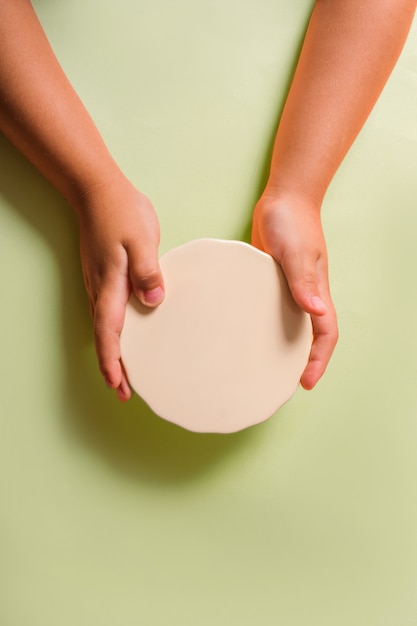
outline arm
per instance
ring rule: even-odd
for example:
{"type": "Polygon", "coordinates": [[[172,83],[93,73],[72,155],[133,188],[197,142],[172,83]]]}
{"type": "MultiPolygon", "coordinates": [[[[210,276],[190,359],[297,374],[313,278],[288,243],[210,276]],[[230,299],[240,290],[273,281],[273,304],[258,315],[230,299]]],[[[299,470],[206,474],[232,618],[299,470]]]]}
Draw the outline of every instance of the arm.
{"type": "Polygon", "coordinates": [[[338,338],[336,316],[329,289],[326,248],[320,220],[320,210],[324,195],[333,176],[373,107],[396,62],[407,36],[415,11],[415,0],[317,0],[310,21],[301,53],[276,136],[268,182],[254,212],[252,243],[271,254],[282,266],[295,300],[312,318],[314,339],[309,362],[301,378],[302,385],[308,389],[312,388],[324,372],[338,338]]]}
{"type": "Polygon", "coordinates": [[[29,0],[0,0],[0,129],[62,194],[74,208],[79,222],[81,255],[84,277],[94,321],[95,344],[101,371],[108,385],[116,390],[120,399],[125,400],[130,397],[130,390],[120,362],[119,337],[123,323],[126,303],[132,288],[143,303],[154,307],[163,299],[163,282],[158,263],[159,224],[150,201],[126,179],[112,158],[93,122],[63,72],[48,42],[29,0]]]}

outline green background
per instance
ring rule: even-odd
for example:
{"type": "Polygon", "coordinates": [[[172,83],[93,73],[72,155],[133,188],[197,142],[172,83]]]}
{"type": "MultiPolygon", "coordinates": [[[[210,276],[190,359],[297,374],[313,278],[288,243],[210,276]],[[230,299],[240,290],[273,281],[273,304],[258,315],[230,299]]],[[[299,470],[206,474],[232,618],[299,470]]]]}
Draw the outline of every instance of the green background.
{"type": "MultiPolygon", "coordinates": [[[[399,626],[417,624],[417,492],[416,293],[417,31],[415,27],[384,93],[329,189],[323,210],[331,267],[332,287],[342,334],[327,374],[313,392],[300,391],[267,423],[231,436],[195,435],[156,418],[137,397],[124,406],[106,389],[96,368],[90,319],[79,265],[76,221],[68,205],[3,138],[0,142],[1,365],[0,478],[0,622],[1,626],[167,626],[312,626],[399,626]]],[[[276,125],[312,5],[312,0],[187,0],[36,1],[35,6],[58,57],[125,173],[153,200],[162,226],[161,253],[192,238],[248,239],[252,207],[261,191],[276,125]]]]}

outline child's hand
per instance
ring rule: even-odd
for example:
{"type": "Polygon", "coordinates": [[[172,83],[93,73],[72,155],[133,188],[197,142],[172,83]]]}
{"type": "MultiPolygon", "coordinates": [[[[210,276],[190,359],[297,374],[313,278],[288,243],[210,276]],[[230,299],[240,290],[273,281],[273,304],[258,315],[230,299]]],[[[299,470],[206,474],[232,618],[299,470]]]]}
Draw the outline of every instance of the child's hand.
{"type": "Polygon", "coordinates": [[[329,289],[326,245],[324,238],[318,209],[304,201],[289,201],[263,196],[255,207],[252,231],[252,244],[258,248],[265,251],[275,258],[283,270],[294,298],[298,305],[311,316],[314,338],[308,364],[301,377],[301,385],[307,389],[312,389],[324,372],[337,342],[338,334],[336,315],[329,289]]]}
{"type": "Polygon", "coordinates": [[[120,334],[123,326],[126,304],[132,289],[144,305],[152,307],[157,305],[163,300],[164,294],[163,280],[158,262],[159,223],[151,202],[131,185],[123,176],[88,192],[82,201],[82,206],[77,211],[80,229],[80,248],[83,273],[90,306],[90,311],[94,321],[94,332],[95,344],[100,370],[108,386],[116,390],[119,399],[124,402],[130,398],[131,393],[120,359],[120,334]]]}

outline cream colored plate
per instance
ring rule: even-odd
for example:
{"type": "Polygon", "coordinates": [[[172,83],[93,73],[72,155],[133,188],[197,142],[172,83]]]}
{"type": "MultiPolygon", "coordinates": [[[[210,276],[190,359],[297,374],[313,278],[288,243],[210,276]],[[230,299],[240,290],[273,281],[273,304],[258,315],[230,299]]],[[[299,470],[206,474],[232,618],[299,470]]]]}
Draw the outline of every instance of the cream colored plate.
{"type": "Polygon", "coordinates": [[[299,309],[293,300],[282,272],[272,257],[243,242],[199,239],[169,251],[160,260],[167,293],[164,301],[156,310],[145,307],[132,295],[128,304],[121,339],[122,360],[131,386],[158,415],[187,429],[200,432],[234,432],[266,420],[294,394],[311,349],[312,331],[310,317],[299,309]]]}

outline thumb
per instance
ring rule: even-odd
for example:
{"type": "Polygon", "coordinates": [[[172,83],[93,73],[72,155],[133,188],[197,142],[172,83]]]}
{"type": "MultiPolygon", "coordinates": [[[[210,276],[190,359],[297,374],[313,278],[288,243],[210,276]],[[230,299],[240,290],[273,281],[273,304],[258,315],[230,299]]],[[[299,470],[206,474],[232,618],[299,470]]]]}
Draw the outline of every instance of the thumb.
{"type": "Polygon", "coordinates": [[[312,315],[325,315],[327,311],[326,305],[321,296],[319,285],[318,263],[320,263],[320,259],[300,257],[296,254],[281,261],[281,266],[294,299],[303,310],[312,315]]]}
{"type": "Polygon", "coordinates": [[[129,276],[133,290],[136,296],[145,306],[154,307],[160,304],[164,298],[164,283],[158,260],[158,252],[157,245],[146,245],[134,246],[128,251],[129,259],[129,276]]]}

